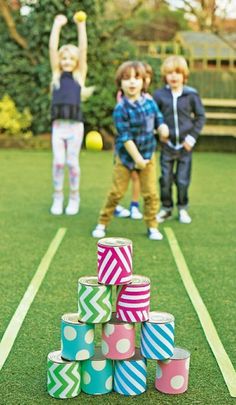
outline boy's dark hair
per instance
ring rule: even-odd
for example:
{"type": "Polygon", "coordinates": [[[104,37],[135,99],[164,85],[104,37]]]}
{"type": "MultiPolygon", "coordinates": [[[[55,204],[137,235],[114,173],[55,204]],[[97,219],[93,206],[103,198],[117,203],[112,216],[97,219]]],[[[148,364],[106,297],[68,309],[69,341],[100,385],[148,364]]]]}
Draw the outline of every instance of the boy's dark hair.
{"type": "Polygon", "coordinates": [[[144,65],[139,61],[127,61],[123,63],[122,63],[117,70],[115,77],[115,82],[118,88],[121,89],[121,82],[123,79],[127,79],[130,77],[130,73],[133,68],[134,70],[137,78],[139,78],[143,79],[143,85],[145,88],[145,81],[146,71],[144,65]]]}

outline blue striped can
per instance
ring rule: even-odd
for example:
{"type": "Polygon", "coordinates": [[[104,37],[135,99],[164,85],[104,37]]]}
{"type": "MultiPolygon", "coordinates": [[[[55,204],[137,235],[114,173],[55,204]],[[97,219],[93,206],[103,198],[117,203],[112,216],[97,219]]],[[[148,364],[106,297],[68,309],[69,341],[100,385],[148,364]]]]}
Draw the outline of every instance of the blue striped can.
{"type": "Polygon", "coordinates": [[[88,359],[94,355],[94,324],[89,324],[81,323],[78,319],[78,314],[74,313],[71,313],[62,315],[61,324],[61,341],[62,351],[61,355],[64,359],[73,361],[74,360],[79,360],[77,361],[88,359]]]}
{"type": "Polygon", "coordinates": [[[173,355],[174,345],[174,315],[164,312],[157,311],[153,311],[149,313],[149,320],[143,323],[141,329],[141,353],[144,357],[149,359],[164,360],[169,358],[173,355]]]}
{"type": "Polygon", "coordinates": [[[104,357],[102,353],[100,348],[95,348],[95,353],[93,357],[85,361],[81,362],[82,369],[82,373],[81,377],[82,381],[81,386],[82,391],[88,394],[93,395],[97,395],[106,394],[112,391],[113,383],[113,361],[104,357]]]}
{"type": "Polygon", "coordinates": [[[118,360],[114,361],[114,391],[120,394],[127,396],[132,396],[139,395],[146,391],[147,387],[147,381],[146,383],[147,375],[147,362],[145,358],[141,356],[140,350],[136,348],[135,354],[132,358],[124,360],[118,360]]]}

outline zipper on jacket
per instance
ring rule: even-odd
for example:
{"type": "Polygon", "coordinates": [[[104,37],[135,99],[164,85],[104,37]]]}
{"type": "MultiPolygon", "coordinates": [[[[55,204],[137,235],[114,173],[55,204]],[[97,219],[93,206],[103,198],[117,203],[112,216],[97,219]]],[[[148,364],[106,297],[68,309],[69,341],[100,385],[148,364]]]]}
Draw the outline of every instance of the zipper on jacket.
{"type": "Polygon", "coordinates": [[[173,100],[173,104],[174,120],[175,129],[176,141],[176,147],[180,145],[179,142],[179,130],[178,119],[177,106],[177,102],[178,96],[173,95],[173,92],[172,94],[173,100]]]}

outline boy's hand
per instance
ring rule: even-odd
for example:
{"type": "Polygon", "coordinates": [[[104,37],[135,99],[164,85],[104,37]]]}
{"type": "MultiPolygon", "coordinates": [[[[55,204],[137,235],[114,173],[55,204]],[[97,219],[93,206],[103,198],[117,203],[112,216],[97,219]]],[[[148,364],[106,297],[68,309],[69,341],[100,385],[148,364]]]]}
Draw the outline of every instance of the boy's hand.
{"type": "Polygon", "coordinates": [[[170,137],[163,136],[161,134],[159,138],[161,142],[166,143],[168,142],[169,138],[170,137]]]}
{"type": "Polygon", "coordinates": [[[141,170],[145,169],[145,168],[149,162],[151,160],[143,159],[139,159],[141,160],[137,160],[135,163],[135,168],[141,170]]]}
{"type": "Polygon", "coordinates": [[[183,146],[186,151],[190,152],[192,149],[192,147],[185,141],[184,143],[183,141],[183,146]]]}
{"type": "Polygon", "coordinates": [[[54,20],[55,23],[60,27],[61,27],[67,24],[67,17],[61,14],[60,14],[56,16],[54,20]]]}
{"type": "Polygon", "coordinates": [[[158,132],[160,136],[161,141],[166,142],[167,142],[167,138],[169,137],[169,129],[167,125],[165,124],[161,124],[158,128],[158,132]]]}

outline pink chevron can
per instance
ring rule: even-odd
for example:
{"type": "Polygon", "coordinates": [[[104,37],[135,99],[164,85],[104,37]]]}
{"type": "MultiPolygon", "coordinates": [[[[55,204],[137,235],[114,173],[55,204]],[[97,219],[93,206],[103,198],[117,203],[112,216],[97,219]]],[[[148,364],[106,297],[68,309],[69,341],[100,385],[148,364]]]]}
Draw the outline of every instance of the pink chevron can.
{"type": "Polygon", "coordinates": [[[149,319],[150,297],[150,279],[142,276],[137,275],[132,277],[131,284],[123,286],[118,287],[117,291],[116,312],[116,317],[120,320],[127,322],[143,322],[149,319]]]}
{"type": "Polygon", "coordinates": [[[117,319],[114,312],[110,321],[102,325],[102,342],[101,347],[103,355],[107,358],[115,360],[121,360],[126,359],[132,357],[135,353],[135,325],[132,323],[126,323],[117,319]]]}
{"type": "Polygon", "coordinates": [[[120,238],[103,238],[98,241],[97,246],[97,258],[98,280],[99,283],[107,285],[119,285],[128,284],[131,282],[132,274],[132,241],[128,239],[120,238]]]}
{"type": "Polygon", "coordinates": [[[173,356],[170,357],[170,359],[157,362],[157,368],[156,373],[155,386],[157,390],[163,393],[170,394],[179,394],[183,393],[187,390],[188,386],[189,369],[190,359],[190,352],[184,348],[176,347],[175,346],[173,356]]]}

